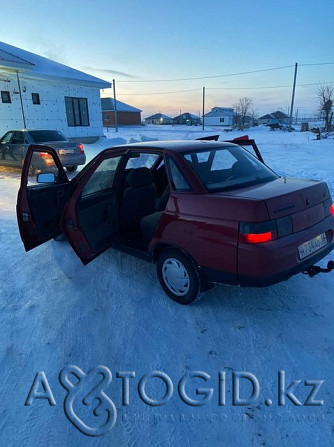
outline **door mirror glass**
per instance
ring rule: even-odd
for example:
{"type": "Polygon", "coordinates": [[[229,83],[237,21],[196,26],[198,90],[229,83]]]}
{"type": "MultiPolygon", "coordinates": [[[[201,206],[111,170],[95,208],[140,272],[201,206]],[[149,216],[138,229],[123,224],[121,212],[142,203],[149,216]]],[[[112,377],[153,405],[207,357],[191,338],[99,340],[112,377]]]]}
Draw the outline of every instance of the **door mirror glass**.
{"type": "Polygon", "coordinates": [[[49,172],[51,173],[39,173],[37,176],[37,183],[41,183],[45,184],[46,183],[51,184],[49,183],[54,183],[56,182],[56,178],[55,173],[51,172],[53,173],[49,172]]]}

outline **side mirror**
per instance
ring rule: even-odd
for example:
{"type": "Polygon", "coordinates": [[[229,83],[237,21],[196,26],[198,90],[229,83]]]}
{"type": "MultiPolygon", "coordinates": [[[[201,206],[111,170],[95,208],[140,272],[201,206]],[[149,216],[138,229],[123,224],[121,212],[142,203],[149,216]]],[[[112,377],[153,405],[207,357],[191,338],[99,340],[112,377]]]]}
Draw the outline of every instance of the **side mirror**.
{"type": "Polygon", "coordinates": [[[56,177],[54,173],[53,172],[51,173],[40,173],[38,174],[36,179],[38,183],[42,183],[44,184],[51,183],[55,183],[56,181],[56,177]]]}

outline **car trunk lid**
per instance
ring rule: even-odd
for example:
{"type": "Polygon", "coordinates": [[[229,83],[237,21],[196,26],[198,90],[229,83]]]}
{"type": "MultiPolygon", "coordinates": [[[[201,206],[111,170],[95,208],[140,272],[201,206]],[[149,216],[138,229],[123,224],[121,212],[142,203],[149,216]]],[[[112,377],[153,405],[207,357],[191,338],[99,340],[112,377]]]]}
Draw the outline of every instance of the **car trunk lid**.
{"type": "Polygon", "coordinates": [[[246,198],[254,200],[264,200],[268,211],[269,219],[279,219],[291,215],[293,232],[297,232],[309,227],[324,219],[326,215],[326,211],[324,206],[324,202],[330,201],[330,196],[326,182],[303,179],[298,179],[282,177],[274,181],[242,189],[237,192],[234,189],[233,194],[241,198],[246,198]]]}

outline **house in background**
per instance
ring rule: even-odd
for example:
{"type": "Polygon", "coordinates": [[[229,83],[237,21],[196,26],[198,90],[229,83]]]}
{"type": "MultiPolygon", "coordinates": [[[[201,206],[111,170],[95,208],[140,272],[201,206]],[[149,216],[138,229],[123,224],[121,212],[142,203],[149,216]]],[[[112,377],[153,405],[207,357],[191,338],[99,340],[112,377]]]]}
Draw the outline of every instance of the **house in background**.
{"type": "Polygon", "coordinates": [[[155,124],[162,125],[173,124],[173,118],[170,117],[161,113],[158,113],[145,118],[145,124],[155,124]]]}
{"type": "Polygon", "coordinates": [[[101,119],[100,89],[110,88],[111,84],[105,81],[51,60],[4,43],[0,41],[0,89],[1,93],[0,102],[0,135],[11,129],[26,128],[59,130],[69,138],[84,141],[93,141],[104,134],[101,119]]]}
{"type": "Polygon", "coordinates": [[[210,112],[204,115],[205,124],[207,125],[218,126],[233,126],[234,110],[233,108],[215,107],[213,108],[212,108],[210,112]]]}
{"type": "Polygon", "coordinates": [[[200,117],[197,116],[193,114],[186,112],[187,113],[183,113],[173,118],[173,124],[186,125],[200,125],[201,122],[200,117]]]}
{"type": "Polygon", "coordinates": [[[263,116],[258,119],[258,123],[261,124],[270,124],[268,125],[275,124],[284,124],[288,125],[290,123],[290,119],[289,115],[285,114],[285,113],[280,111],[276,111],[276,112],[271,113],[263,116]]]}
{"type": "MultiPolygon", "coordinates": [[[[116,99],[117,119],[117,125],[141,125],[141,114],[142,110],[117,100],[116,99]]],[[[109,98],[101,98],[102,118],[103,122],[103,126],[111,126],[115,125],[115,102],[113,98],[107,97],[109,98]]]]}

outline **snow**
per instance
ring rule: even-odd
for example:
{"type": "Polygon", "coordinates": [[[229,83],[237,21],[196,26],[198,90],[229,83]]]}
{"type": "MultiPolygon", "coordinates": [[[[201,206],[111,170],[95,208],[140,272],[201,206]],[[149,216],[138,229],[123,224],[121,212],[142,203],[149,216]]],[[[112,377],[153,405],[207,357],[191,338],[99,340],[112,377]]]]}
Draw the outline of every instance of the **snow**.
{"type": "MultiPolygon", "coordinates": [[[[205,293],[202,300],[191,306],[181,306],[173,302],[162,292],[155,273],[155,266],[111,249],[84,268],[68,244],[51,241],[28,253],[24,251],[16,223],[15,206],[21,173],[0,168],[1,314],[0,356],[1,360],[1,395],[0,445],[51,446],[107,445],[130,446],[234,446],[264,445],[277,446],[326,446],[332,444],[333,404],[333,273],[311,279],[300,274],[286,282],[264,289],[245,289],[220,285],[205,293]],[[103,436],[95,438],[87,437],[71,424],[64,414],[63,404],[66,392],[59,382],[58,373],[67,365],[76,365],[86,373],[95,366],[104,365],[112,371],[112,383],[104,390],[116,405],[118,415],[116,425],[103,436]],[[162,371],[170,377],[174,386],[173,396],[164,406],[150,407],[138,395],[138,383],[143,376],[156,370],[162,371]],[[294,394],[303,404],[312,387],[304,385],[304,381],[325,380],[314,400],[324,400],[322,406],[294,406],[287,398],[285,406],[278,406],[278,371],[286,371],[287,386],[294,380],[303,380],[294,388],[294,394]],[[232,372],[245,371],[257,376],[260,386],[260,395],[256,403],[245,406],[232,406],[232,372]],[[196,396],[195,387],[213,388],[213,398],[205,405],[192,407],[183,402],[178,394],[178,383],[182,376],[191,371],[203,371],[210,375],[210,380],[193,379],[186,387],[189,397],[201,400],[203,396],[196,396]],[[35,376],[38,371],[44,371],[57,405],[51,407],[45,399],[35,399],[31,406],[24,405],[35,376]],[[115,374],[121,371],[135,371],[135,377],[130,379],[130,406],[122,406],[122,382],[115,374]],[[218,372],[226,372],[226,406],[218,406],[218,372]],[[270,406],[264,405],[267,398],[274,403],[270,406]]],[[[174,126],[152,126],[105,130],[106,137],[94,144],[85,146],[88,161],[104,148],[130,141],[145,141],[155,139],[188,139],[219,133],[221,140],[247,134],[256,141],[268,165],[281,174],[326,180],[334,197],[333,139],[317,141],[312,133],[270,131],[264,127],[226,133],[222,129],[174,126]]],[[[153,398],[161,399],[166,391],[160,379],[151,379],[145,391],[153,398]]],[[[242,397],[250,396],[251,386],[244,381],[239,389],[242,397]]],[[[75,406],[78,415],[85,414],[78,402],[75,406]]],[[[324,266],[333,255],[320,262],[324,266]]]]}
{"type": "Polygon", "coordinates": [[[4,52],[3,58],[5,65],[9,67],[13,66],[15,68],[20,65],[24,67],[31,76],[42,77],[72,81],[79,83],[82,82],[89,83],[93,86],[101,88],[110,88],[111,84],[108,82],[62,64],[49,59],[27,51],[10,45],[0,41],[0,51],[4,52]]]}

